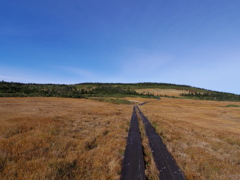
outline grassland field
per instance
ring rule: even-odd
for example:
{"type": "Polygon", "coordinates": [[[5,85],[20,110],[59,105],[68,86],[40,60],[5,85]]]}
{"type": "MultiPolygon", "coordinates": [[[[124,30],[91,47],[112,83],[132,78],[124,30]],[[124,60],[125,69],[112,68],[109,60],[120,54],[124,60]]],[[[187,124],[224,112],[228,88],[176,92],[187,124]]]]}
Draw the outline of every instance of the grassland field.
{"type": "Polygon", "coordinates": [[[157,96],[169,96],[180,97],[181,95],[181,93],[187,93],[190,91],[186,90],[171,89],[167,89],[153,88],[148,88],[144,89],[135,89],[137,93],[143,93],[147,94],[148,93],[152,93],[157,96]]]}
{"type": "MultiPolygon", "coordinates": [[[[132,110],[132,104],[115,104],[105,101],[101,102],[89,99],[28,97],[24,98],[0,98],[0,179],[92,179],[120,179],[121,165],[125,147],[132,110]]],[[[207,179],[232,180],[240,179],[240,107],[240,102],[228,102],[165,98],[158,100],[130,97],[125,99],[141,103],[147,101],[151,101],[140,107],[145,116],[150,120],[188,179],[196,179],[203,180],[207,179]]],[[[148,161],[146,172],[149,179],[156,179],[156,172],[150,153],[145,153],[145,161],[148,161]]],[[[149,151],[143,128],[140,123],[140,128],[143,135],[143,145],[146,151],[149,151]]]]}
{"type": "Polygon", "coordinates": [[[235,180],[240,179],[240,107],[228,106],[229,104],[240,105],[240,103],[212,101],[178,99],[162,98],[162,100],[150,102],[140,107],[143,112],[154,125],[157,131],[162,137],[164,142],[180,167],[183,171],[188,179],[213,179],[223,179],[235,180]]]}

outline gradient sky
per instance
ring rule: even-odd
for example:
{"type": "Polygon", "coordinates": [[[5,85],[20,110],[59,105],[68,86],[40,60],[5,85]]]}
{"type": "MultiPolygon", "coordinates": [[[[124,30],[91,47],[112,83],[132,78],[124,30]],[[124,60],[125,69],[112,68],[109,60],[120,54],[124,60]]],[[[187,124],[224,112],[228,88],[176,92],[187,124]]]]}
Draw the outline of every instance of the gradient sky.
{"type": "Polygon", "coordinates": [[[240,94],[240,0],[234,0],[115,0],[41,0],[37,1],[31,0],[0,0],[0,80],[30,83],[60,83],[69,84],[87,82],[121,82],[126,83],[149,82],[158,82],[182,84],[214,90],[240,94]]]}

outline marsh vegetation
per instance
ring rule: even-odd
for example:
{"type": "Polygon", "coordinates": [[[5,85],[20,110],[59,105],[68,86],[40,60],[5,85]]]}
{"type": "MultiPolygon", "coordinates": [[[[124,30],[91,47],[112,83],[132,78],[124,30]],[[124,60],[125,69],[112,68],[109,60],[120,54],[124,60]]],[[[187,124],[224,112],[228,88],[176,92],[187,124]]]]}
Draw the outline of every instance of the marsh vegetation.
{"type": "MultiPolygon", "coordinates": [[[[150,120],[188,179],[227,179],[231,180],[240,179],[240,116],[239,111],[240,103],[231,101],[207,101],[197,97],[184,97],[180,94],[198,90],[194,88],[183,86],[176,89],[167,89],[177,87],[173,85],[143,84],[96,84],[90,83],[74,85],[50,85],[18,84],[1,82],[0,91],[0,96],[17,96],[19,92],[21,97],[0,97],[0,179],[119,179],[130,119],[132,112],[132,102],[136,103],[150,102],[140,107],[144,114],[150,120]],[[80,96],[76,98],[44,97],[22,97],[25,96],[42,96],[35,92],[39,90],[51,96],[57,96],[57,92],[61,93],[76,92],[80,96]],[[154,98],[162,96],[160,101],[154,98]],[[172,96],[176,98],[166,98],[172,96]]],[[[154,164],[143,127],[140,122],[140,129],[142,137],[146,166],[146,174],[149,179],[154,179],[158,173],[154,164]]],[[[204,94],[204,89],[198,89],[199,93],[204,94]]]]}

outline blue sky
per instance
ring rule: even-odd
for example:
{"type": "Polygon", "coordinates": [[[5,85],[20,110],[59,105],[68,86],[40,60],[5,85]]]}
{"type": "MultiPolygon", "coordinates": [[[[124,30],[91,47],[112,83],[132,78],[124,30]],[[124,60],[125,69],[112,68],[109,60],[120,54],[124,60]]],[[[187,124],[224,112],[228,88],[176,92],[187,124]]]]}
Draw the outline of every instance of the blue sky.
{"type": "Polygon", "coordinates": [[[1,0],[0,5],[0,80],[31,83],[62,83],[67,84],[87,82],[121,82],[126,83],[149,82],[158,82],[182,84],[215,90],[240,94],[240,0],[234,0],[130,0],[73,0],[69,1],[63,0],[43,0],[39,1],[27,0],[1,0]]]}

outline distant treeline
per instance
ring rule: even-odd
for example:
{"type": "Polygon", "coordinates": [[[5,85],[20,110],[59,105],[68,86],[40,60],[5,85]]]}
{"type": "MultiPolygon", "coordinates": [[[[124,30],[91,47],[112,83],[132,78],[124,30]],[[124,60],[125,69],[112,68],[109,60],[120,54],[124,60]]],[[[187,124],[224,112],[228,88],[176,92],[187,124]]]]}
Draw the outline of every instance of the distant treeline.
{"type": "Polygon", "coordinates": [[[74,86],[63,85],[45,84],[31,84],[17,83],[1,82],[0,85],[0,96],[3,97],[41,97],[74,97],[72,96],[79,98],[83,97],[81,95],[74,86]]]}
{"type": "Polygon", "coordinates": [[[76,84],[76,86],[94,87],[99,86],[119,86],[123,88],[130,88],[128,87],[135,89],[154,88],[167,89],[174,89],[185,90],[189,90],[204,91],[204,89],[194,87],[186,85],[180,85],[168,83],[159,83],[147,82],[144,82],[140,83],[86,83],[76,84]]]}
{"type": "Polygon", "coordinates": [[[236,95],[236,94],[220,92],[212,91],[209,91],[205,92],[196,92],[182,93],[181,96],[183,96],[194,99],[209,100],[226,101],[240,101],[240,95],[236,95]]]}
{"type": "Polygon", "coordinates": [[[137,93],[137,92],[129,87],[125,88],[121,87],[120,85],[116,86],[114,86],[111,84],[96,84],[91,84],[96,87],[90,88],[80,88],[76,85],[53,84],[29,84],[10,82],[6,82],[2,81],[1,83],[0,81],[0,97],[62,97],[79,98],[94,97],[117,96],[135,96],[150,97],[157,98],[154,96],[155,95],[150,93],[146,95],[146,94],[137,93]]]}
{"type": "Polygon", "coordinates": [[[84,83],[71,85],[59,84],[35,84],[31,83],[27,84],[23,83],[10,82],[0,81],[0,97],[65,97],[76,98],[99,97],[115,97],[134,96],[152,98],[157,98],[160,96],[156,96],[152,93],[145,94],[143,93],[138,93],[134,90],[139,89],[150,88],[169,89],[186,90],[190,92],[181,94],[181,96],[187,98],[207,100],[232,101],[240,101],[240,95],[228,93],[212,91],[204,89],[189,86],[185,85],[180,85],[164,83],[146,83],[148,82],[140,83],[84,83]]]}

